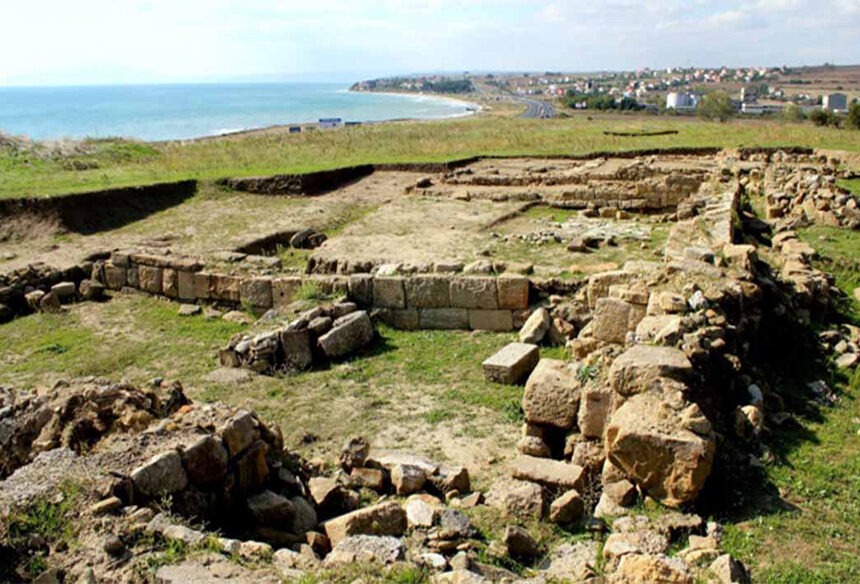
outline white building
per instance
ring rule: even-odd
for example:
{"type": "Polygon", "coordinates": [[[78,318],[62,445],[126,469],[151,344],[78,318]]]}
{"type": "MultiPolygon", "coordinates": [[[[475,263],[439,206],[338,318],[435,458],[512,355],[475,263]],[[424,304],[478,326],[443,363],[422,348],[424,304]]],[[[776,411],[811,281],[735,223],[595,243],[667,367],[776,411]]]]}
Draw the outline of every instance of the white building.
{"type": "Polygon", "coordinates": [[[685,112],[693,111],[696,109],[699,99],[697,95],[690,93],[683,93],[671,92],[667,94],[666,103],[666,109],[673,109],[678,112],[685,112]]]}
{"type": "Polygon", "coordinates": [[[742,103],[741,107],[741,111],[743,114],[754,115],[778,115],[782,113],[784,109],[784,105],[778,104],[742,103]]]}
{"type": "Polygon", "coordinates": [[[824,109],[834,111],[843,111],[847,110],[847,95],[840,93],[836,93],[832,94],[826,95],[822,97],[822,104],[824,109]]]}

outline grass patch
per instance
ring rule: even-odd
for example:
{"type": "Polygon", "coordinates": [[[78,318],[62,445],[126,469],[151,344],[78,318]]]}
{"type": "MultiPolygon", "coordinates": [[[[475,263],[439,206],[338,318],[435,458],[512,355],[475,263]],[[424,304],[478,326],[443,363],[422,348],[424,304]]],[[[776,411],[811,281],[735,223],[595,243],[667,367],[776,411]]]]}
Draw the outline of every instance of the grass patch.
{"type": "Polygon", "coordinates": [[[192,178],[213,179],[224,177],[313,171],[356,164],[393,162],[442,161],[483,154],[503,155],[580,154],[597,151],[620,151],[632,148],[773,146],[790,145],[860,151],[856,131],[756,120],[735,120],[725,124],[686,118],[647,118],[654,130],[678,130],[678,135],[639,137],[634,147],[626,138],[605,135],[604,131],[623,131],[642,118],[604,116],[590,112],[588,116],[575,115],[567,119],[537,120],[478,117],[453,121],[377,124],[326,132],[253,134],[187,143],[141,143],[118,140],[89,141],[90,146],[68,156],[39,157],[19,150],[5,149],[0,152],[0,197],[76,192],[160,181],[192,178]],[[78,161],[70,167],[67,158],[78,161]]]}
{"type": "MultiPolygon", "coordinates": [[[[76,538],[78,531],[75,521],[84,494],[81,486],[71,482],[61,484],[58,492],[47,498],[38,500],[23,508],[14,510],[10,515],[0,520],[0,540],[12,548],[29,550],[33,541],[40,541],[44,546],[57,547],[68,547],[76,538]]],[[[24,558],[23,569],[33,579],[48,568],[42,551],[30,552],[24,558]]],[[[0,567],[0,574],[6,574],[10,566],[0,567]]]]}
{"type": "MultiPolygon", "coordinates": [[[[860,541],[860,526],[856,519],[860,512],[860,372],[831,371],[827,375],[827,382],[840,392],[841,400],[837,407],[797,419],[799,426],[773,429],[768,445],[777,454],[775,462],[764,466],[765,480],[775,488],[773,493],[760,493],[742,510],[741,517],[726,525],[724,549],[753,567],[756,582],[810,584],[860,581],[860,559],[856,554],[860,541]]],[[[821,257],[816,264],[834,274],[838,287],[850,294],[858,283],[857,255],[860,248],[860,233],[825,227],[814,227],[800,231],[801,237],[815,247],[821,257]]],[[[837,318],[858,322],[858,305],[853,302],[837,304],[837,318]]]]}

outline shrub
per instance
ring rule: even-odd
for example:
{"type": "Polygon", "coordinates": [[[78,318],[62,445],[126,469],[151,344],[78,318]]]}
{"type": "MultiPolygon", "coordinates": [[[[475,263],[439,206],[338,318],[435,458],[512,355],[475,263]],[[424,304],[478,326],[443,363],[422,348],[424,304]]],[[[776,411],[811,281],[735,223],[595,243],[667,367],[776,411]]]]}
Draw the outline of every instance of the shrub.
{"type": "Polygon", "coordinates": [[[729,96],[725,91],[717,91],[706,95],[700,100],[697,109],[697,114],[701,117],[708,120],[717,119],[721,122],[725,122],[734,115],[735,109],[729,96]]]}
{"type": "Polygon", "coordinates": [[[803,120],[807,117],[806,116],[802,109],[796,104],[788,104],[785,108],[783,114],[784,117],[787,121],[796,122],[803,120]]]}
{"type": "Polygon", "coordinates": [[[846,119],[846,125],[850,128],[860,130],[860,103],[855,103],[850,106],[846,119]]]}
{"type": "Polygon", "coordinates": [[[840,123],[840,119],[834,112],[821,108],[819,108],[812,111],[809,115],[810,120],[817,126],[823,127],[828,126],[838,127],[840,123]]]}

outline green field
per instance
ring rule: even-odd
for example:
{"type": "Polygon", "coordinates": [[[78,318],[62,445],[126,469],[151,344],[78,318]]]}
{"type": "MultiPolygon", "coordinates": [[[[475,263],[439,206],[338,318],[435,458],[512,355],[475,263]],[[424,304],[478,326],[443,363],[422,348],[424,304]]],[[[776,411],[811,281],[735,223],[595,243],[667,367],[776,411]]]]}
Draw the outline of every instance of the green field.
{"type": "Polygon", "coordinates": [[[298,134],[271,132],[184,143],[139,143],[111,140],[91,140],[57,155],[46,149],[14,149],[0,146],[0,197],[36,196],[188,178],[209,179],[234,176],[311,171],[354,164],[417,161],[442,161],[482,154],[510,155],[521,154],[583,154],[596,151],[619,151],[646,148],[717,146],[721,147],[798,145],[809,147],[860,151],[860,132],[816,127],[811,124],[741,120],[725,123],[707,122],[692,118],[625,116],[575,116],[567,119],[533,120],[506,118],[478,118],[455,121],[394,123],[298,134]],[[649,137],[604,136],[604,131],[640,131],[678,130],[676,135],[649,137]]]}

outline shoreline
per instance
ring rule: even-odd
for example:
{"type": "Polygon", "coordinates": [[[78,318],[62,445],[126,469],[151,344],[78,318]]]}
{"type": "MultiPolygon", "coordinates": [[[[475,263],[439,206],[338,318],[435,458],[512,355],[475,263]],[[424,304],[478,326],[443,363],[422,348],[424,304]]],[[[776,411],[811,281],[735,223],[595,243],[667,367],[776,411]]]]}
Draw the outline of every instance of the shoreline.
{"type": "MultiPolygon", "coordinates": [[[[360,95],[383,95],[419,99],[431,99],[461,104],[468,109],[464,112],[459,114],[421,118],[393,118],[382,120],[355,120],[360,126],[395,123],[456,120],[474,116],[485,109],[482,105],[459,98],[446,95],[440,96],[420,93],[356,91],[346,88],[342,92],[360,95]],[[467,108],[477,108],[472,110],[467,108]]],[[[286,122],[281,124],[270,125],[190,138],[185,138],[162,140],[148,140],[143,142],[150,144],[193,143],[229,138],[283,131],[293,127],[301,127],[303,133],[309,129],[316,131],[331,131],[343,129],[347,127],[345,123],[331,128],[319,128],[319,122],[306,122],[294,123],[286,122]]]]}

